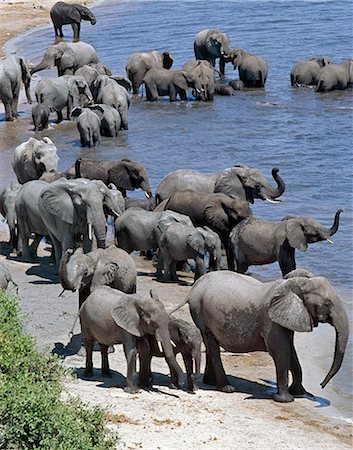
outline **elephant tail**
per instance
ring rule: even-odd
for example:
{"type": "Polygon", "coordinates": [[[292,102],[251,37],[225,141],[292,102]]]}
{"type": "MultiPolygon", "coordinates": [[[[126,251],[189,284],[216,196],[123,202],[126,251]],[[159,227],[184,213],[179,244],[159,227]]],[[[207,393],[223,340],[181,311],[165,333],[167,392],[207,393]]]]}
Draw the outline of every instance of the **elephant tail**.
{"type": "Polygon", "coordinates": [[[316,86],[316,87],[315,91],[318,92],[322,92],[324,91],[323,86],[322,87],[323,81],[321,80],[319,80],[316,86]]]}
{"type": "Polygon", "coordinates": [[[172,309],[172,310],[167,313],[170,315],[171,315],[180,309],[187,303],[188,303],[188,295],[185,300],[180,304],[172,309]]]}

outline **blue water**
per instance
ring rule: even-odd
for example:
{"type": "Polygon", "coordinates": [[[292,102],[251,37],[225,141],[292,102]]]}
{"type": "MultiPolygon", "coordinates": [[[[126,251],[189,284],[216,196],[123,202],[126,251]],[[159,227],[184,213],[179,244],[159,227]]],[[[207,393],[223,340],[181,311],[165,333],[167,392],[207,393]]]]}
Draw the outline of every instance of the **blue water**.
{"type": "MultiPolygon", "coordinates": [[[[277,166],[287,185],[282,204],[270,205],[258,200],[253,208],[255,215],[276,220],[287,214],[312,216],[327,226],[332,226],[334,214],[338,208],[345,208],[338,233],[333,238],[334,246],[324,242],[311,245],[306,253],[296,252],[297,265],[327,277],[341,295],[352,320],[353,265],[352,238],[352,142],[353,90],[319,94],[308,88],[292,88],[289,79],[291,67],[295,62],[316,55],[326,55],[335,63],[352,57],[352,1],[181,1],[132,1],[105,2],[94,9],[97,16],[97,25],[83,24],[81,37],[97,49],[102,61],[122,75],[129,55],[140,50],[169,50],[174,58],[174,68],[180,68],[187,59],[193,58],[193,38],[203,28],[217,28],[229,34],[232,47],[242,47],[265,58],[270,66],[265,90],[238,92],[234,97],[217,97],[213,103],[203,104],[192,101],[170,104],[167,98],[152,104],[140,99],[134,101],[129,111],[129,131],[121,133],[117,139],[104,138],[98,150],[80,149],[77,130],[73,124],[64,123],[48,133],[59,148],[60,168],[65,169],[79,156],[101,159],[117,159],[127,157],[144,163],[149,172],[152,189],[156,188],[162,176],[175,169],[188,167],[202,171],[218,171],[239,162],[260,169],[270,179],[272,167],[277,166]]],[[[313,385],[314,391],[335,402],[341,407],[340,415],[350,418],[352,397],[352,353],[348,354],[340,372],[323,392],[317,387],[330,366],[334,338],[331,327],[322,326],[314,333],[299,338],[303,354],[305,384],[313,385]]],[[[11,45],[32,62],[38,62],[45,48],[54,38],[52,27],[46,27],[26,33],[26,39],[17,39],[11,45]]],[[[251,268],[252,274],[264,280],[280,277],[278,264],[251,268]]],[[[12,179],[10,160],[13,147],[8,144],[4,152],[5,162],[0,173],[1,181],[12,179]]],[[[237,76],[229,63],[226,68],[226,76],[231,79],[237,76]]],[[[12,140],[22,142],[24,136],[15,135],[12,140]]],[[[71,29],[67,28],[67,39],[71,39],[71,29]]],[[[51,70],[39,75],[52,75],[51,70]]]]}

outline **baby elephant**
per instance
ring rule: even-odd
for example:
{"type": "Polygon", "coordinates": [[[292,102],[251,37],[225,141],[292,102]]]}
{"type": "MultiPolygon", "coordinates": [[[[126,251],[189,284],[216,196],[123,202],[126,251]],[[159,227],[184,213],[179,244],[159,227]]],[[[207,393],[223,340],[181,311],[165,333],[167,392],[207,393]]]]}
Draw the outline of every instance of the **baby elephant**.
{"type": "Polygon", "coordinates": [[[96,113],[91,110],[87,108],[75,107],[71,113],[71,117],[76,117],[76,122],[80,135],[80,142],[82,147],[87,147],[91,148],[99,145],[101,138],[101,131],[100,133],[101,122],[100,118],[96,113]]]}
{"type": "Polygon", "coordinates": [[[10,272],[7,266],[2,262],[0,262],[0,290],[6,290],[10,282],[14,285],[16,286],[16,291],[18,291],[18,285],[14,282],[10,272]]]}
{"type": "Polygon", "coordinates": [[[44,103],[39,103],[33,107],[32,110],[32,118],[34,126],[34,131],[37,132],[41,130],[47,129],[48,127],[50,112],[50,108],[44,103]]]}

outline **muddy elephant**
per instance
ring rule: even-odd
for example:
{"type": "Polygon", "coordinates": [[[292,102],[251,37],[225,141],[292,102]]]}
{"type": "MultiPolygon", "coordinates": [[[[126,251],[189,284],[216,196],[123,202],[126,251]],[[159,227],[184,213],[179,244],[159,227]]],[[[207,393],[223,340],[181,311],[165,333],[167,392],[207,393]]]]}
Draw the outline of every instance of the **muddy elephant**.
{"type": "Polygon", "coordinates": [[[182,65],[182,70],[186,71],[191,77],[194,83],[193,94],[197,100],[206,101],[212,101],[215,93],[215,83],[214,70],[212,66],[208,61],[204,60],[189,60],[182,65]]]}
{"type": "Polygon", "coordinates": [[[90,147],[88,148],[96,147],[100,144],[101,138],[100,127],[101,129],[101,121],[99,116],[93,111],[87,108],[75,107],[71,112],[71,117],[74,118],[80,135],[80,143],[81,147],[90,147]]]}
{"type": "Polygon", "coordinates": [[[200,60],[206,60],[210,62],[213,67],[215,67],[215,62],[219,57],[219,66],[220,74],[224,76],[225,70],[225,63],[230,61],[231,50],[229,38],[226,33],[215,29],[204,29],[195,35],[194,46],[195,59],[200,60]]]}
{"type": "Polygon", "coordinates": [[[39,179],[44,172],[48,172],[52,170],[57,170],[59,160],[56,147],[50,138],[45,137],[41,140],[32,138],[16,147],[12,160],[12,166],[17,177],[18,182],[22,184],[30,180],[39,179]]]}
{"type": "Polygon", "coordinates": [[[244,87],[255,88],[260,88],[264,87],[267,79],[268,71],[268,65],[266,61],[261,57],[257,55],[252,54],[242,49],[238,48],[232,50],[232,58],[234,69],[238,68],[239,75],[239,79],[244,83],[244,87]]]}
{"type": "Polygon", "coordinates": [[[189,303],[191,315],[196,325],[200,329],[206,349],[206,365],[203,380],[205,384],[214,385],[224,392],[234,392],[235,388],[227,378],[221,361],[220,346],[229,352],[238,353],[258,351],[269,352],[275,363],[277,379],[277,392],[273,399],[278,402],[290,402],[306,393],[302,383],[302,371],[294,345],[294,332],[309,332],[320,323],[329,323],[336,329],[336,343],[333,363],[321,386],[324,388],[341,367],[349,334],[348,318],[341,300],[326,278],[314,276],[305,270],[295,270],[286,275],[285,279],[264,283],[248,276],[227,271],[214,272],[204,275],[191,289],[184,303],[189,303]],[[292,383],[289,388],[288,371],[292,373],[292,383]]]}
{"type": "Polygon", "coordinates": [[[168,51],[153,51],[149,52],[137,52],[130,56],[128,60],[127,64],[125,68],[128,79],[131,81],[132,85],[133,94],[137,96],[139,88],[143,82],[143,79],[148,70],[155,68],[161,68],[170,69],[173,64],[173,59],[171,55],[168,51]]]}
{"type": "Polygon", "coordinates": [[[97,53],[91,45],[85,42],[80,41],[75,43],[63,42],[49,46],[45,52],[42,60],[34,67],[30,71],[31,75],[41,70],[53,68],[55,65],[57,68],[58,76],[65,75],[73,75],[77,69],[87,64],[99,62],[99,58],[97,53]]]}
{"type": "Polygon", "coordinates": [[[330,237],[337,232],[339,225],[339,217],[343,210],[339,209],[336,213],[334,218],[334,222],[331,228],[327,228],[311,217],[286,216],[280,221],[270,221],[257,218],[251,218],[241,223],[234,227],[230,235],[230,245],[233,251],[236,267],[236,271],[240,273],[245,273],[250,265],[262,265],[278,261],[282,274],[285,275],[296,268],[295,255],[295,250],[306,251],[309,244],[326,240],[330,242],[330,237]]]}
{"type": "Polygon", "coordinates": [[[254,169],[243,165],[236,165],[220,172],[204,173],[188,169],[180,169],[170,173],[163,177],[158,186],[156,192],[156,201],[157,205],[171,196],[175,191],[185,189],[190,189],[200,193],[209,194],[215,192],[221,192],[227,195],[234,195],[253,204],[255,198],[272,202],[276,202],[278,197],[282,195],[285,189],[285,185],[278,173],[280,169],[276,168],[272,168],[272,175],[277,184],[277,188],[273,188],[267,180],[258,169],[254,169]]]}
{"type": "MultiPolygon", "coordinates": [[[[80,317],[86,351],[86,365],[84,375],[88,377],[93,375],[93,368],[92,353],[95,340],[100,344],[102,359],[102,375],[111,376],[108,359],[108,347],[117,344],[123,344],[127,365],[127,385],[124,389],[125,392],[132,393],[138,392],[139,385],[149,383],[150,377],[146,380],[141,379],[139,384],[137,379],[136,366],[136,358],[139,351],[144,356],[144,352],[139,350],[141,338],[150,335],[156,336],[157,341],[161,342],[165,358],[171,371],[176,371],[179,383],[183,378],[183,372],[176,360],[171,342],[171,338],[168,327],[170,319],[162,303],[154,298],[144,298],[137,294],[127,294],[106,286],[100,286],[91,293],[80,309],[80,317]]],[[[145,358],[140,363],[140,368],[145,366],[145,358]]]]}
{"type": "Polygon", "coordinates": [[[11,182],[9,185],[0,190],[0,214],[6,219],[7,225],[9,229],[9,241],[10,251],[17,248],[17,240],[18,236],[17,231],[17,216],[15,208],[16,197],[22,186],[22,185],[16,182],[11,182]]]}
{"type": "Polygon", "coordinates": [[[96,18],[92,11],[88,8],[80,4],[70,3],[70,4],[60,1],[54,4],[50,10],[50,16],[53,23],[56,38],[63,38],[62,26],[65,25],[70,24],[73,30],[73,41],[79,41],[80,37],[81,20],[89,21],[92,25],[96,25],[96,18]]]}
{"type": "Polygon", "coordinates": [[[313,57],[307,60],[300,61],[294,64],[292,67],[290,75],[291,84],[292,86],[309,85],[317,85],[317,76],[321,68],[331,63],[328,57],[322,56],[318,57],[313,57]]]}
{"type": "Polygon", "coordinates": [[[18,103],[21,84],[21,80],[25,88],[26,97],[28,104],[32,102],[30,90],[31,75],[28,64],[24,58],[12,54],[1,59],[0,60],[0,98],[4,105],[5,111],[5,121],[13,121],[18,115],[18,103]]]}
{"type": "Polygon", "coordinates": [[[317,75],[317,79],[316,92],[325,92],[333,90],[342,90],[347,88],[351,86],[353,82],[353,59],[350,59],[340,64],[330,64],[323,67],[317,75]]]}

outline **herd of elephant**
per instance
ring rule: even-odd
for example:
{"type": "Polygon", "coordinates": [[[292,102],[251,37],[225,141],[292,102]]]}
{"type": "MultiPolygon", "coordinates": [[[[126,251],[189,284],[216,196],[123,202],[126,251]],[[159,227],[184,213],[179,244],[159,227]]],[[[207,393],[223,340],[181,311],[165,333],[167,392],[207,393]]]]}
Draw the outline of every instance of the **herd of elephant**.
{"type": "MultiPolygon", "coordinates": [[[[67,171],[59,172],[57,148],[50,138],[42,139],[31,138],[15,148],[12,164],[18,181],[0,190],[0,213],[6,218],[10,235],[10,249],[16,251],[19,258],[31,261],[36,257],[39,243],[45,235],[52,245],[52,253],[63,289],[79,292],[79,314],[86,357],[85,377],[93,374],[92,352],[95,341],[100,344],[103,376],[110,376],[108,349],[115,344],[123,344],[127,365],[127,392],[133,393],[152,383],[151,360],[153,356],[165,357],[170,370],[172,387],[182,387],[184,375],[175,355],[180,352],[185,363],[188,390],[194,390],[194,373],[200,373],[201,343],[206,347],[206,360],[203,381],[225,392],[235,391],[227,377],[220,356],[220,346],[231,352],[268,351],[276,365],[277,389],[274,400],[284,403],[307,394],[302,384],[302,371],[294,345],[294,332],[312,331],[320,323],[330,323],[336,330],[335,354],[331,368],[321,385],[325,386],[341,367],[348,338],[348,318],[341,300],[326,278],[315,276],[305,269],[296,269],[295,250],[306,251],[308,244],[330,239],[338,230],[341,208],[336,212],[332,226],[327,227],[310,217],[287,216],[277,222],[252,216],[251,206],[257,198],[275,204],[286,189],[277,167],[272,169],[274,187],[259,169],[238,165],[208,174],[186,169],[170,172],[161,179],[153,196],[145,166],[131,160],[105,161],[78,159],[67,171]],[[154,290],[147,299],[138,294],[138,277],[134,260],[130,254],[135,250],[155,252],[158,258],[156,281],[178,282],[177,264],[193,260],[195,267],[194,283],[183,303],[168,313],[154,290]],[[245,274],[249,266],[266,264],[278,261],[283,278],[265,284],[245,274]],[[189,303],[193,324],[176,319],[172,313],[189,303]],[[115,245],[106,246],[108,217],[113,217],[115,245]],[[147,200],[127,198],[126,192],[142,188],[147,200]],[[292,375],[292,383],[289,387],[289,371],[292,375]],[[223,251],[227,258],[222,265],[223,251]],[[136,372],[137,356],[140,370],[136,372]],[[206,268],[206,254],[210,260],[206,268]]],[[[99,73],[106,68],[94,60],[78,60],[94,50],[88,44],[77,42],[72,44],[61,43],[50,46],[42,62],[32,69],[32,73],[56,64],[59,78],[39,81],[36,92],[38,114],[47,107],[56,109],[61,120],[61,109],[66,105],[71,115],[99,117],[99,126],[109,129],[112,110],[118,112],[120,123],[114,129],[127,128],[128,82],[137,94],[141,82],[145,82],[147,99],[152,100],[164,90],[154,90],[156,73],[168,87],[171,99],[181,92],[177,84],[168,82],[172,60],[168,52],[138,53],[130,58],[127,67],[128,79],[99,73]],[[102,103],[81,108],[77,103],[94,84],[102,103]],[[108,108],[107,99],[117,99],[123,90],[126,110],[116,104],[108,108]],[[158,62],[162,67],[146,67],[145,61],[158,62]],[[71,49],[68,55],[58,54],[66,47],[71,49]],[[49,106],[48,98],[59,102],[49,106]],[[81,48],[75,58],[74,46],[81,48]],[[140,66],[146,71],[141,77],[140,66]],[[67,100],[60,98],[66,92],[67,100]]],[[[228,44],[216,39],[226,34],[205,29],[196,36],[193,69],[175,72],[187,82],[190,73],[212,68],[219,56],[222,75],[225,62],[235,61],[228,44]]],[[[64,2],[58,2],[59,8],[52,16],[56,35],[62,36],[61,25],[72,22],[59,21],[61,11],[68,11],[64,2]]],[[[25,68],[23,78],[28,94],[30,75],[23,59],[12,55],[4,60],[25,68]]],[[[16,117],[18,91],[6,108],[6,119],[16,117]]],[[[11,277],[5,265],[0,265],[0,288],[5,289],[11,277]]],[[[76,41],[80,30],[76,20],[73,24],[76,41]]],[[[196,97],[208,91],[194,86],[196,97]]],[[[303,82],[296,74],[292,83],[303,82]]],[[[261,74],[261,84],[265,83],[266,75],[261,74]]],[[[95,18],[86,14],[92,24],[95,18]]]]}

